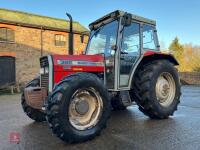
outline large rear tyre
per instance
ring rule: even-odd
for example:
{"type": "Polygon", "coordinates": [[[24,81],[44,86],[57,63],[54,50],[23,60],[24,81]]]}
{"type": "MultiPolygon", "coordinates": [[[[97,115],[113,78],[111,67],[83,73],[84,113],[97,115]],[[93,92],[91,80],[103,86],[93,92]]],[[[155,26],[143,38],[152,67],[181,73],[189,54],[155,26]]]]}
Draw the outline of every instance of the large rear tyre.
{"type": "MultiPolygon", "coordinates": [[[[40,110],[32,108],[31,106],[27,105],[24,94],[24,93],[23,91],[21,98],[21,104],[24,111],[28,117],[37,122],[41,122],[46,121],[45,117],[45,113],[40,110]]],[[[40,85],[40,78],[38,77],[34,79],[30,82],[29,82],[25,88],[30,87],[39,87],[40,85]]]]}
{"type": "Polygon", "coordinates": [[[177,109],[177,107],[180,102],[180,97],[181,93],[180,88],[180,83],[177,71],[175,68],[169,61],[165,60],[157,60],[144,65],[137,70],[133,85],[134,85],[130,95],[135,100],[139,107],[139,110],[151,118],[156,119],[164,119],[173,114],[177,109]]]}
{"type": "Polygon", "coordinates": [[[65,78],[55,87],[50,99],[48,100],[47,109],[47,120],[51,129],[52,129],[53,133],[57,135],[61,139],[66,142],[72,143],[76,143],[86,141],[91,139],[100,134],[101,130],[106,127],[106,124],[110,114],[111,107],[108,92],[101,80],[97,76],[93,74],[87,73],[78,73],[69,76],[65,78]]]}

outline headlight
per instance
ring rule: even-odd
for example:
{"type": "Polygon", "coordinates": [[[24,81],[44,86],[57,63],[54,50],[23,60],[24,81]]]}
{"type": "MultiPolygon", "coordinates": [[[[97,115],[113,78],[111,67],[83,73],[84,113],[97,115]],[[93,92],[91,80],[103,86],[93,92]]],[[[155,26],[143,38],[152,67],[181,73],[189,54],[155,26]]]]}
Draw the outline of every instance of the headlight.
{"type": "Polygon", "coordinates": [[[49,68],[47,67],[46,66],[44,70],[46,75],[47,74],[49,73],[49,68]]]}
{"type": "Polygon", "coordinates": [[[44,74],[44,68],[40,68],[40,74],[44,74]]]}

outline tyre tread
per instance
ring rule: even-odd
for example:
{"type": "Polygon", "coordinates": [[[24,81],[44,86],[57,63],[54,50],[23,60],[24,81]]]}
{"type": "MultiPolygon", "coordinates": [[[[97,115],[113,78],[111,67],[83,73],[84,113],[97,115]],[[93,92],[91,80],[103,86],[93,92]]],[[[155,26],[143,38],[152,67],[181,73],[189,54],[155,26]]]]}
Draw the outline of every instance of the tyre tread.
{"type": "MultiPolygon", "coordinates": [[[[93,74],[89,73],[77,73],[68,76],[64,78],[63,79],[60,83],[57,84],[53,91],[54,91],[49,99],[46,107],[47,113],[47,119],[51,129],[52,129],[53,133],[62,140],[69,143],[77,143],[86,141],[90,140],[96,136],[100,135],[101,129],[105,128],[102,125],[99,130],[97,132],[90,136],[86,136],[85,138],[81,138],[78,136],[70,132],[70,129],[67,134],[64,131],[62,126],[62,122],[60,122],[59,117],[60,117],[58,111],[60,110],[58,110],[61,104],[59,100],[53,100],[51,99],[56,99],[55,97],[57,93],[62,93],[64,96],[64,93],[70,85],[78,81],[79,80],[86,78],[94,81],[100,83],[98,84],[102,84],[102,81],[93,74]]],[[[109,111],[108,115],[104,117],[106,117],[106,123],[108,119],[110,114],[110,109],[106,111],[109,111]]]]}
{"type": "Polygon", "coordinates": [[[178,103],[180,103],[179,96],[180,98],[181,93],[178,93],[177,102],[176,107],[174,111],[167,114],[160,113],[159,109],[153,106],[150,96],[150,92],[151,86],[150,82],[153,77],[153,72],[154,72],[160,67],[163,65],[171,65],[172,68],[173,66],[169,61],[165,60],[155,60],[157,61],[153,61],[146,64],[141,67],[136,71],[135,80],[133,83],[133,88],[134,88],[131,92],[131,98],[135,100],[139,107],[139,110],[145,114],[146,115],[153,119],[164,119],[171,115],[172,116],[175,110],[176,112],[178,103]]]}

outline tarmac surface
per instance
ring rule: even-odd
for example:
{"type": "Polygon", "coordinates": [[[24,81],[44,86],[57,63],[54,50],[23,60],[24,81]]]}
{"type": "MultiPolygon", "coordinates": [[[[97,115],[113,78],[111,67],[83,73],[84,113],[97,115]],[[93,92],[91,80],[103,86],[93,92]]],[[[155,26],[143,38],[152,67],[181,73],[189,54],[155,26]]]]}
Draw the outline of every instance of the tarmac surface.
{"type": "Polygon", "coordinates": [[[101,135],[90,141],[79,144],[67,144],[63,142],[55,136],[54,136],[46,123],[36,123],[27,117],[22,110],[20,102],[20,95],[0,95],[0,150],[46,150],[61,150],[63,149],[74,150],[135,150],[176,150],[200,150],[200,87],[188,86],[184,86],[182,89],[181,105],[180,103],[178,110],[173,117],[165,120],[152,120],[145,116],[138,110],[136,105],[130,107],[125,111],[112,112],[112,114],[107,127],[101,134],[101,135]],[[9,136],[14,132],[19,133],[20,140],[19,144],[10,142],[9,136]]]}

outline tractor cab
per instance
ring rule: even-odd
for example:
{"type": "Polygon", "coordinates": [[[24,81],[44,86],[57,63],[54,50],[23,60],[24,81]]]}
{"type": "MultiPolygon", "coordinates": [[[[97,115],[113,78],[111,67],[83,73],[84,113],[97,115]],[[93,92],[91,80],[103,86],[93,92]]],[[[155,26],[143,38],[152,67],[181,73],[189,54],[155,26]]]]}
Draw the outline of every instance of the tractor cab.
{"type": "Polygon", "coordinates": [[[141,61],[142,57],[146,51],[154,51],[155,53],[159,51],[159,46],[156,29],[156,22],[148,19],[120,11],[115,11],[105,16],[90,24],[89,26],[91,30],[90,36],[86,50],[86,55],[93,55],[102,54],[105,59],[105,83],[109,89],[117,91],[120,90],[127,90],[131,88],[132,78],[134,74],[134,70],[136,69],[138,63],[141,61]]]}

